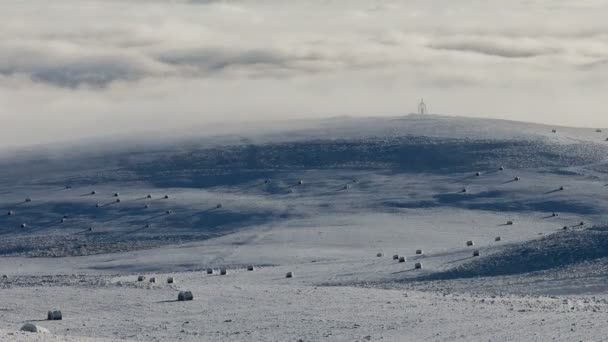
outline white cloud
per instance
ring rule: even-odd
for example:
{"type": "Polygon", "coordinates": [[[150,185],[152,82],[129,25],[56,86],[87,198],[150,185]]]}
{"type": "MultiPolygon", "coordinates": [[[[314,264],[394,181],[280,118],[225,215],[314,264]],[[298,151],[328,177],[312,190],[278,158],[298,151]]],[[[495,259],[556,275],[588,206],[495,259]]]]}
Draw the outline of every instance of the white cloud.
{"type": "Polygon", "coordinates": [[[0,2],[0,117],[4,123],[0,129],[0,144],[17,145],[109,134],[191,127],[212,122],[233,122],[295,117],[317,117],[333,115],[376,115],[405,113],[414,109],[418,99],[425,96],[433,112],[506,118],[576,125],[608,126],[608,117],[603,112],[603,91],[608,83],[608,24],[604,19],[608,1],[583,1],[547,0],[516,2],[470,0],[456,4],[447,0],[406,1],[388,0],[308,0],[304,1],[254,0],[211,1],[93,0],[18,1],[10,0],[0,2]]]}

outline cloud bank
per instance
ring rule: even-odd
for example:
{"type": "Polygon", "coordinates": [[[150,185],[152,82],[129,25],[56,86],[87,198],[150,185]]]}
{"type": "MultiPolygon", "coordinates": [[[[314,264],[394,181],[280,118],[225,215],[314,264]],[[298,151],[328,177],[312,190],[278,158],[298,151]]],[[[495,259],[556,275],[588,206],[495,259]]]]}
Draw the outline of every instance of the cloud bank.
{"type": "Polygon", "coordinates": [[[224,0],[157,0],[79,0],[29,1],[8,0],[0,2],[0,144],[6,146],[27,145],[86,137],[199,127],[218,122],[237,124],[245,121],[324,117],[338,115],[366,116],[407,113],[415,110],[418,99],[424,96],[432,112],[451,114],[492,117],[583,126],[608,126],[608,115],[604,114],[603,100],[608,81],[608,24],[604,19],[608,1],[592,0],[544,0],[521,2],[469,0],[457,4],[448,0],[381,1],[365,0],[224,0]]]}

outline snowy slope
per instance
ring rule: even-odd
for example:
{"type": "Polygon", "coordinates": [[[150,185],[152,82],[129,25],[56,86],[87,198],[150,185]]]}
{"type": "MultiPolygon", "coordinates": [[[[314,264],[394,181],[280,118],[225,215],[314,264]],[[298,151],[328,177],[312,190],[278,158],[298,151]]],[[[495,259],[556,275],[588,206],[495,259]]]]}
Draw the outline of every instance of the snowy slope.
{"type": "Polygon", "coordinates": [[[404,117],[364,119],[343,118],[282,124],[272,128],[253,127],[251,132],[187,138],[164,144],[140,142],[139,147],[119,148],[113,145],[61,150],[53,147],[2,159],[0,209],[0,273],[8,276],[1,281],[0,329],[15,331],[20,323],[45,315],[38,307],[66,306],[69,316],[88,320],[85,327],[70,319],[48,327],[58,334],[141,340],[164,339],[177,333],[186,340],[298,340],[334,340],[401,339],[470,340],[487,339],[508,340],[525,338],[511,326],[537,330],[538,340],[598,337],[593,331],[558,328],[567,320],[564,312],[597,325],[602,318],[592,313],[606,311],[604,298],[608,255],[605,232],[608,203],[608,140],[594,128],[566,128],[506,121],[411,115],[404,117]],[[192,288],[203,309],[168,303],[180,288],[192,288]],[[181,280],[177,285],[137,283],[136,274],[165,278],[168,272],[181,280]],[[509,317],[504,324],[490,328],[480,317],[509,317]],[[504,293],[513,293],[498,305],[477,300],[504,293]],[[205,268],[228,268],[228,276],[206,276],[205,268]],[[520,295],[576,296],[534,300],[520,295]],[[405,306],[414,310],[404,321],[396,318],[405,306]],[[582,301],[575,309],[563,306],[563,300],[582,301]],[[393,253],[408,257],[404,264],[391,259],[393,253]],[[446,321],[436,336],[428,329],[446,321]],[[283,279],[288,270],[296,273],[294,280],[283,279]],[[245,272],[246,265],[256,265],[257,271],[245,272]],[[210,315],[215,319],[188,325],[210,315]],[[362,315],[362,307],[369,308],[371,316],[362,315]],[[28,298],[31,288],[36,290],[35,299],[28,298]],[[532,323],[543,318],[552,324],[532,323]],[[464,314],[487,309],[470,317],[464,314]],[[444,301],[446,293],[456,299],[444,301]],[[278,314],[260,318],[270,311],[278,314]],[[215,314],[205,308],[212,304],[215,314]],[[405,289],[413,298],[403,296],[405,289]]]}

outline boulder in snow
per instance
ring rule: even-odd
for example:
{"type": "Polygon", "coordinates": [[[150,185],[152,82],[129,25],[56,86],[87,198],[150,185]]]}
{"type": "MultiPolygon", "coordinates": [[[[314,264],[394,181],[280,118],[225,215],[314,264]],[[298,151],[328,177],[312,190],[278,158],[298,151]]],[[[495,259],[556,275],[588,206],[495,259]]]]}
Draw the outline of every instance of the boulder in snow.
{"type": "Polygon", "coordinates": [[[139,277],[138,275],[137,281],[138,281],[140,282],[145,280],[146,278],[145,276],[141,275],[139,277]]]}
{"type": "Polygon", "coordinates": [[[292,278],[294,277],[294,273],[292,272],[287,272],[285,277],[288,278],[292,278]]]}
{"type": "Polygon", "coordinates": [[[178,294],[178,301],[189,301],[193,300],[193,295],[191,291],[180,291],[178,294]]]}
{"type": "Polygon", "coordinates": [[[213,272],[214,272],[212,268],[207,268],[206,273],[209,274],[213,274],[213,272]]]}
{"type": "Polygon", "coordinates": [[[220,271],[220,275],[226,275],[227,273],[227,269],[225,268],[221,268],[220,271]]]}
{"type": "Polygon", "coordinates": [[[20,330],[22,331],[36,333],[49,333],[48,329],[45,328],[31,323],[27,323],[23,325],[20,330]]]}
{"type": "Polygon", "coordinates": [[[417,249],[415,253],[417,254],[415,255],[423,255],[423,250],[421,249],[417,249]]]}
{"type": "Polygon", "coordinates": [[[480,251],[479,250],[475,250],[473,253],[473,257],[478,257],[480,255],[480,251]]]}
{"type": "Polygon", "coordinates": [[[475,243],[471,240],[470,240],[466,242],[466,246],[473,246],[474,244],[475,243]]]}
{"type": "Polygon", "coordinates": [[[167,283],[169,284],[173,284],[174,282],[174,278],[172,277],[168,277],[167,279],[167,283]]]}
{"type": "Polygon", "coordinates": [[[47,320],[62,320],[62,312],[59,310],[54,310],[52,311],[48,311],[47,316],[47,320]]]}
{"type": "Polygon", "coordinates": [[[404,263],[406,260],[407,259],[403,256],[401,256],[398,261],[400,263],[404,263]]]}
{"type": "Polygon", "coordinates": [[[422,269],[422,263],[418,262],[416,263],[415,264],[415,269],[422,269]]]}

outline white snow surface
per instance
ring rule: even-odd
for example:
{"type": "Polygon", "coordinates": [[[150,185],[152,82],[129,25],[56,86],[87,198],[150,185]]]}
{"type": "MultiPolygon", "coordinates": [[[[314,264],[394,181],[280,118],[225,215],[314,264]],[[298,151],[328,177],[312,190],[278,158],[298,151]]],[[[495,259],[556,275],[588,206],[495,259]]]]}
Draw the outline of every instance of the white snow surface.
{"type": "Polygon", "coordinates": [[[0,340],[13,341],[243,341],[427,341],[543,341],[604,340],[608,298],[608,196],[608,140],[594,128],[569,128],[504,121],[412,115],[404,117],[365,119],[341,118],[235,136],[189,138],[163,146],[146,144],[122,149],[100,148],[88,154],[85,148],[64,154],[36,152],[3,159],[0,174],[0,275],[0,326],[0,340]],[[51,332],[45,336],[17,332],[24,323],[44,320],[48,310],[61,309],[64,320],[41,322],[51,332]],[[179,290],[193,291],[193,302],[176,301],[179,290]],[[206,275],[206,268],[227,268],[227,275],[206,275]],[[138,282],[137,276],[156,277],[156,283],[138,282]],[[394,253],[408,258],[404,264],[392,259],[394,253]],[[422,262],[423,269],[414,269],[415,262],[422,262]],[[171,275],[176,283],[166,284],[171,275]]]}

